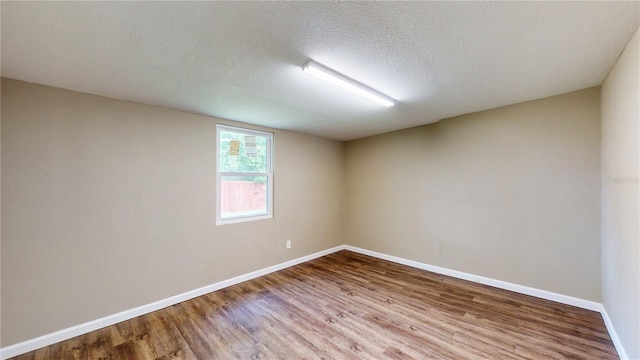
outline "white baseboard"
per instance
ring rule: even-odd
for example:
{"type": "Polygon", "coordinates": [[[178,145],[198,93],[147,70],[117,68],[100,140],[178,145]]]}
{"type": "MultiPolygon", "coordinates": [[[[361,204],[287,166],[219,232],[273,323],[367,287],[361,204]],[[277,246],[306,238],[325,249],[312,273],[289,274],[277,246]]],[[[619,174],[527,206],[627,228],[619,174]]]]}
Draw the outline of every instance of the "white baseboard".
{"type": "Polygon", "coordinates": [[[600,312],[603,318],[604,322],[609,334],[621,360],[626,360],[630,359],[618,335],[608,314],[604,305],[601,306],[600,312]]]}
{"type": "Polygon", "coordinates": [[[262,269],[203,287],[177,295],[152,303],[111,315],[102,318],[61,330],[32,339],[12,345],[0,349],[0,360],[4,360],[16,356],[47,346],[93,331],[124,321],[189,300],[202,295],[246,281],[280,270],[324,256],[345,249],[344,245],[342,245],[262,269]]]}
{"type": "Polygon", "coordinates": [[[351,246],[345,246],[345,249],[351,251],[405,265],[452,277],[470,281],[532,296],[582,308],[599,312],[602,307],[600,303],[573,297],[552,292],[485,277],[423,263],[372,251],[351,246]]]}
{"type": "Polygon", "coordinates": [[[534,288],[476,275],[409,260],[402,258],[347,245],[344,249],[358,253],[432,272],[474,282],[540,298],[599,312],[603,318],[605,325],[615,347],[621,360],[625,360],[629,359],[622,343],[619,338],[604,306],[600,303],[573,297],[544,290],[534,288]]]}
{"type": "Polygon", "coordinates": [[[587,300],[485,277],[423,263],[347,245],[342,245],[332,248],[239,276],[190,291],[165,299],[112,315],[45,335],[0,349],[0,360],[4,360],[16,356],[108,326],[124,321],[221,289],[324,256],[342,250],[346,250],[432,272],[499,288],[537,297],[598,312],[602,314],[606,326],[621,359],[628,358],[612,323],[602,304],[587,300]]]}

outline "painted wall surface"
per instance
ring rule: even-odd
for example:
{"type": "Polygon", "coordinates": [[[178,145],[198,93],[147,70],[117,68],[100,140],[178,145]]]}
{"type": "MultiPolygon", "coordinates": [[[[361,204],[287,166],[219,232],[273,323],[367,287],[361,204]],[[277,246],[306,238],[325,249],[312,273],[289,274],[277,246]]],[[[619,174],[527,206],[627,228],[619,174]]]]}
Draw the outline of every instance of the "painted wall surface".
{"type": "Polygon", "coordinates": [[[594,301],[600,301],[600,88],[592,88],[580,91],[444,120],[438,123],[348,142],[346,149],[347,173],[347,216],[345,233],[348,244],[412,260],[594,301]]]}
{"type": "Polygon", "coordinates": [[[639,139],[640,105],[640,29],[635,34],[602,86],[602,260],[603,304],[630,359],[640,359],[640,264],[639,197],[638,186],[640,151],[639,139]]]}
{"type": "Polygon", "coordinates": [[[1,248],[2,304],[2,347],[152,302],[341,244],[343,236],[344,143],[285,131],[275,131],[274,219],[215,226],[216,123],[234,124],[227,121],[6,79],[2,79],[2,244],[1,248]],[[285,240],[293,240],[293,249],[285,250],[285,240]]]}

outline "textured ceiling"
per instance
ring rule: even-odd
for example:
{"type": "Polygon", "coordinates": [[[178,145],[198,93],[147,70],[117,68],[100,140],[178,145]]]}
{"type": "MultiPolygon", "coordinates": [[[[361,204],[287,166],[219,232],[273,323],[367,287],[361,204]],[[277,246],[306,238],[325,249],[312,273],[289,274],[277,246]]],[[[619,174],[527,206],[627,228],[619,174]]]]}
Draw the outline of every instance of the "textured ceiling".
{"type": "Polygon", "coordinates": [[[341,140],[353,139],[433,122],[448,117],[600,85],[640,22],[639,2],[5,2],[1,2],[1,74],[5,77],[277,128],[293,130],[341,140]],[[387,109],[302,73],[300,66],[311,58],[398,99],[398,105],[387,109]]]}

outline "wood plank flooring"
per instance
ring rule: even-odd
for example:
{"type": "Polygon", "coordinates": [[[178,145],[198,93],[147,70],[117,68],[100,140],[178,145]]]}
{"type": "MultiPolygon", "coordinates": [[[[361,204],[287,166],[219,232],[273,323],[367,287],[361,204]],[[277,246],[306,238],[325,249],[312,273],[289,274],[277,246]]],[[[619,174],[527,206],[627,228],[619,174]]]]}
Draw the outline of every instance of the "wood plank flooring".
{"type": "Polygon", "coordinates": [[[599,313],[448,277],[346,251],[342,251],[218,291],[136,318],[19,356],[13,360],[71,359],[314,359],[618,359],[617,354],[599,313]]]}

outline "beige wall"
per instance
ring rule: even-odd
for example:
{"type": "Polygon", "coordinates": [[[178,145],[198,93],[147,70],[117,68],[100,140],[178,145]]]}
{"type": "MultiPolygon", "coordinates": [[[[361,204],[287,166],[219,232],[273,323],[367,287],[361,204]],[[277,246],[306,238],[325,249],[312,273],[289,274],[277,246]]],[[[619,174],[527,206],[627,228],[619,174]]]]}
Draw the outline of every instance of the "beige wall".
{"type": "Polygon", "coordinates": [[[630,358],[640,360],[640,237],[638,219],[639,198],[638,185],[640,144],[639,146],[640,98],[640,29],[635,34],[602,86],[602,259],[603,303],[630,358]]]}
{"type": "Polygon", "coordinates": [[[599,87],[444,120],[438,123],[349,142],[346,148],[347,174],[347,222],[345,234],[349,244],[412,260],[595,301],[600,301],[599,191],[600,97],[599,87]]]}
{"type": "MultiPolygon", "coordinates": [[[[10,80],[2,79],[1,169],[2,174],[2,347],[115,313],[344,243],[439,266],[600,302],[600,89],[595,88],[444,120],[439,123],[344,143],[283,131],[275,131],[275,217],[271,220],[220,226],[215,226],[215,124],[232,122],[10,80]],[[286,251],[284,242],[293,239],[293,249],[286,251]]],[[[629,302],[613,295],[610,306],[629,302]]],[[[603,148],[603,159],[617,157],[620,149],[610,155],[603,148]]],[[[605,270],[605,305],[608,284],[605,270]]]]}
{"type": "Polygon", "coordinates": [[[215,126],[217,119],[15,81],[2,79],[2,273],[2,347],[135,307],[328,248],[342,243],[344,143],[283,131],[275,131],[275,218],[268,220],[220,226],[215,226],[215,126]],[[293,248],[285,251],[285,242],[293,240],[293,248]]]}

